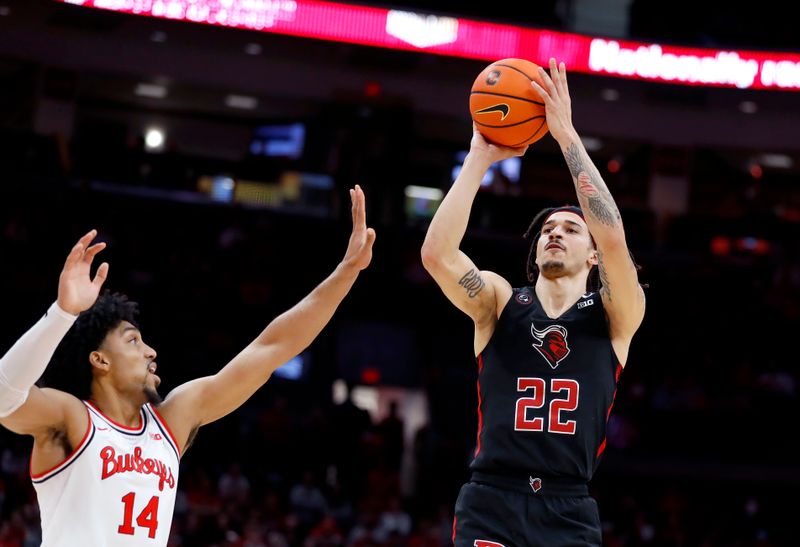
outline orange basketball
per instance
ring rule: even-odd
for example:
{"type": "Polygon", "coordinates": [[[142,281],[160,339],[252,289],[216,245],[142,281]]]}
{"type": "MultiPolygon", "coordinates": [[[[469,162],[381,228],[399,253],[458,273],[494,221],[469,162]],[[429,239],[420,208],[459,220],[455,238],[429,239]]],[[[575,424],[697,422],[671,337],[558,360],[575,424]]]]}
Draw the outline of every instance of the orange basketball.
{"type": "Polygon", "coordinates": [[[522,59],[510,58],[493,62],[478,75],[472,87],[470,97],[470,110],[472,118],[480,132],[486,140],[499,145],[515,147],[521,147],[535,142],[544,136],[548,130],[545,117],[545,106],[540,96],[531,85],[531,79],[542,86],[542,81],[538,73],[538,64],[522,59]]]}

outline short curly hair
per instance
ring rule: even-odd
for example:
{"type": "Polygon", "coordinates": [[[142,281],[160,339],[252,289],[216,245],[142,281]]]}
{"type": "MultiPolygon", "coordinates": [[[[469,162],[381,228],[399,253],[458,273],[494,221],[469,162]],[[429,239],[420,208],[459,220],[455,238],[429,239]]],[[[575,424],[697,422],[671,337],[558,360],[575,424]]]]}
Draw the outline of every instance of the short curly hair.
{"type": "Polygon", "coordinates": [[[91,353],[99,348],[107,335],[124,321],[128,322],[139,328],[136,318],[139,312],[137,303],[128,299],[126,295],[105,290],[90,308],[81,313],[58,347],[43,379],[44,385],[66,391],[82,399],[89,399],[92,380],[92,371],[88,359],[91,353]]]}

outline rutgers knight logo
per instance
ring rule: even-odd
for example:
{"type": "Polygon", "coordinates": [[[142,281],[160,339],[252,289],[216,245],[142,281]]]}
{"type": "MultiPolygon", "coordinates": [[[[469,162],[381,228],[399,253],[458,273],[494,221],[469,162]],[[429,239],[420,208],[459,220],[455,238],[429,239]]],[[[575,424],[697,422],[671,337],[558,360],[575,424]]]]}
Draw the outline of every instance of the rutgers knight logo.
{"type": "Polygon", "coordinates": [[[531,332],[533,339],[533,346],[545,359],[553,369],[557,368],[561,361],[569,354],[570,350],[567,341],[567,330],[563,326],[557,325],[552,325],[542,330],[538,330],[532,322],[531,327],[531,332]]]}

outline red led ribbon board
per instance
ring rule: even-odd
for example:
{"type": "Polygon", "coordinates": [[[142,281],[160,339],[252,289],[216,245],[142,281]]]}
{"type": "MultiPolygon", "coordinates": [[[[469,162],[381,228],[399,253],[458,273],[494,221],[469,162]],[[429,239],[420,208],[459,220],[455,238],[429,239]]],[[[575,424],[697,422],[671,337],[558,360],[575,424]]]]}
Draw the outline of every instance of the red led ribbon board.
{"type": "Polygon", "coordinates": [[[253,30],[294,36],[489,61],[512,57],[524,58],[545,65],[551,56],[564,61],[569,71],[684,85],[800,91],[800,54],[680,47],[595,37],[399,10],[308,0],[55,0],[65,3],[144,16],[253,30]]]}

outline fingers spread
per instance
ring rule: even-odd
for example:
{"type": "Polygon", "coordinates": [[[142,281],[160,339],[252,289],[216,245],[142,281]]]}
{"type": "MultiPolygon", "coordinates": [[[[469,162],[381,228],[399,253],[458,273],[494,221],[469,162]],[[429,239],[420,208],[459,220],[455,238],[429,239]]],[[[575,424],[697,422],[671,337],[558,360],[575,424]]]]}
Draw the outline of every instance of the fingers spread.
{"type": "Polygon", "coordinates": [[[102,242],[94,245],[88,248],[84,254],[83,259],[86,263],[91,263],[95,255],[102,251],[106,247],[106,243],[102,242]]]}
{"type": "Polygon", "coordinates": [[[531,81],[532,86],[537,92],[545,103],[550,100],[550,96],[548,92],[544,89],[536,82],[535,81],[531,81]]]}
{"type": "Polygon", "coordinates": [[[80,260],[83,255],[83,250],[84,248],[79,241],[72,249],[71,249],[69,253],[65,262],[65,269],[71,267],[80,260]]]}
{"type": "Polygon", "coordinates": [[[103,262],[99,267],[92,282],[92,284],[98,288],[102,286],[106,279],[108,274],[109,269],[109,265],[107,262],[103,262]]]}
{"type": "Polygon", "coordinates": [[[544,84],[544,87],[549,93],[552,96],[556,94],[556,89],[550,75],[549,76],[543,67],[539,67],[539,74],[544,84]]]}
{"type": "Polygon", "coordinates": [[[567,78],[565,64],[564,62],[561,62],[559,66],[558,73],[558,78],[557,85],[560,94],[564,95],[568,95],[567,78]]]}
{"type": "Polygon", "coordinates": [[[65,268],[71,267],[83,257],[84,253],[88,246],[97,234],[96,230],[93,229],[79,239],[70,251],[65,262],[65,268]]]}
{"type": "Polygon", "coordinates": [[[80,243],[86,246],[93,240],[97,233],[96,229],[92,229],[86,234],[82,237],[80,239],[78,243],[80,243]]]}

